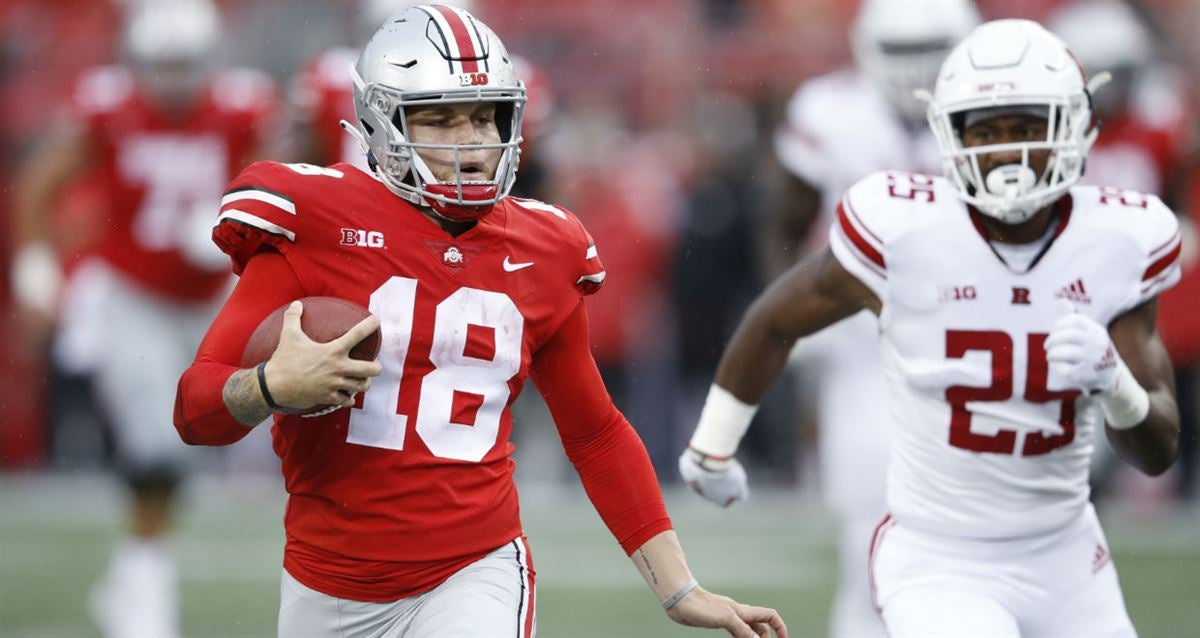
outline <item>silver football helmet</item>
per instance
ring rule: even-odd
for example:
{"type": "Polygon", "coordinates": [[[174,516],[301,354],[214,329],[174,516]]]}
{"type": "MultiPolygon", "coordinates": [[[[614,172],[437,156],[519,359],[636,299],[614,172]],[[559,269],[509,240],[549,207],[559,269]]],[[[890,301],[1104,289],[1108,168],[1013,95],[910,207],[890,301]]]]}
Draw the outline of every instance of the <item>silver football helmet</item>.
{"type": "Polygon", "coordinates": [[[897,111],[906,119],[919,122],[924,115],[925,105],[913,96],[916,89],[928,90],[933,87],[940,67],[950,50],[980,22],[978,14],[972,0],[925,0],[902,2],[894,0],[864,0],[850,30],[852,50],[858,67],[879,89],[897,111]]]}
{"type": "Polygon", "coordinates": [[[1085,72],[1061,40],[1035,22],[1024,20],[998,20],[982,24],[952,51],[942,67],[933,95],[924,94],[929,103],[927,116],[941,152],[945,174],[957,187],[960,197],[981,212],[1010,225],[1026,221],[1042,208],[1062,196],[1082,176],[1086,155],[1099,133],[1092,116],[1090,93],[1107,79],[1107,74],[1088,81],[1085,72]],[[1047,138],[1042,140],[966,147],[962,141],[961,133],[970,120],[1004,112],[1034,113],[1047,119],[1047,138]],[[1021,164],[1002,166],[982,175],[979,159],[983,154],[1019,151],[1021,164]],[[1036,151],[1049,151],[1049,159],[1042,175],[1034,174],[1029,155],[1036,151]]]}
{"type": "Polygon", "coordinates": [[[377,175],[393,193],[415,205],[428,207],[444,218],[459,221],[477,220],[508,194],[514,182],[520,156],[521,130],[526,98],[525,87],[517,77],[505,47],[492,30],[465,10],[440,4],[410,7],[388,18],[367,44],[352,71],[357,134],[377,175]],[[496,103],[496,121],[501,141],[497,144],[418,144],[409,140],[406,107],[476,102],[496,103]],[[467,150],[498,149],[502,150],[494,178],[488,182],[463,178],[461,154],[467,150]],[[423,150],[453,150],[456,180],[443,182],[437,180],[419,153],[423,150]]]}

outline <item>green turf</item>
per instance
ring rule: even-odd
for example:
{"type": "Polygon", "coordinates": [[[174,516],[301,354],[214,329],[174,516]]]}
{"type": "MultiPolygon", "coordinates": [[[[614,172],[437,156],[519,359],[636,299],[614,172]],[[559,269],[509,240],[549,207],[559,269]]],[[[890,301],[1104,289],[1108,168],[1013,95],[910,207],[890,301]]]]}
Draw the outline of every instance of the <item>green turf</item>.
{"type": "MultiPolygon", "coordinates": [[[[110,485],[100,479],[53,480],[0,477],[0,635],[4,638],[66,638],[98,636],[85,611],[87,589],[103,569],[115,532],[120,502],[110,485]]],[[[784,615],[795,637],[822,636],[835,570],[832,523],[811,500],[787,493],[759,494],[754,501],[729,513],[710,508],[686,495],[672,494],[669,503],[694,571],[706,587],[758,604],[776,606],[784,615]]],[[[527,491],[524,495],[526,526],[538,568],[539,635],[547,637],[596,638],[720,635],[674,626],[666,617],[580,493],[574,490],[527,491]]],[[[233,496],[212,484],[195,496],[174,544],[183,576],[183,623],[188,638],[274,636],[282,532],[278,524],[282,505],[277,493],[233,496]]],[[[1200,536],[1195,515],[1141,524],[1110,514],[1105,521],[1131,614],[1143,638],[1200,636],[1200,536]]]]}

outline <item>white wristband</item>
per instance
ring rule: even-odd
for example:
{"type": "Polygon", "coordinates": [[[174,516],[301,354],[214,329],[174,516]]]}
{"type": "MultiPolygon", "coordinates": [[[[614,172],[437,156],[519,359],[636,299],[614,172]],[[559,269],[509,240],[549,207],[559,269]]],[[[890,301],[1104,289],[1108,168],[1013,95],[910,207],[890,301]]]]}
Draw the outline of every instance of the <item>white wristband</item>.
{"type": "Polygon", "coordinates": [[[727,461],[733,457],[757,410],[757,406],[744,403],[722,387],[713,383],[703,407],[698,424],[689,444],[691,449],[714,461],[727,461]]]}
{"type": "Polygon", "coordinates": [[[673,607],[689,593],[698,587],[698,583],[693,577],[683,585],[673,594],[666,599],[662,601],[662,605],[665,610],[669,610],[673,607]]]}
{"type": "Polygon", "coordinates": [[[1138,382],[1126,365],[1122,361],[1111,389],[1100,397],[1100,404],[1110,427],[1117,430],[1124,430],[1132,428],[1143,422],[1149,413],[1150,401],[1148,393],[1138,382]]]}
{"type": "Polygon", "coordinates": [[[22,246],[13,257],[11,277],[14,297],[21,303],[31,306],[48,315],[54,310],[62,280],[61,269],[56,252],[44,242],[34,242],[22,246]]]}

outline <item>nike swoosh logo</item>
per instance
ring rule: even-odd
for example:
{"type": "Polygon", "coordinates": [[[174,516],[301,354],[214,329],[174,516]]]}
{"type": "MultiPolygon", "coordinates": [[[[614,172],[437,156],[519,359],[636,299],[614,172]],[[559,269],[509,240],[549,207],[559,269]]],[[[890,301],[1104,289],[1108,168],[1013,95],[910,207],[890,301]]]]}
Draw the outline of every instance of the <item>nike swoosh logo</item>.
{"type": "Polygon", "coordinates": [[[503,269],[507,272],[514,272],[534,265],[534,262],[511,263],[509,256],[506,256],[503,263],[503,269]]]}

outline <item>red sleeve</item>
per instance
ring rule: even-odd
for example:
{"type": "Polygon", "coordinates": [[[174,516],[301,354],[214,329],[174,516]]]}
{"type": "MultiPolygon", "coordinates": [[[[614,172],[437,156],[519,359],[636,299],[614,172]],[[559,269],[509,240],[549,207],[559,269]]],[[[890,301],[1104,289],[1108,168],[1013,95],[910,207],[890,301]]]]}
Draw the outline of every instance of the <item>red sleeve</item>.
{"type": "Polygon", "coordinates": [[[548,342],[536,353],[532,365],[532,378],[550,409],[567,455],[579,474],[587,494],[603,520],[627,554],[631,554],[652,537],[672,527],[651,462],[641,440],[626,419],[614,405],[604,385],[589,348],[587,314],[581,302],[548,342]]]}
{"type": "Polygon", "coordinates": [[[277,252],[265,250],[249,260],[236,287],[207,333],[191,366],[184,373],[178,383],[174,414],[175,427],[185,443],[192,445],[227,445],[242,439],[251,429],[236,420],[225,408],[222,393],[226,381],[237,370],[247,341],[264,317],[286,303],[305,296],[305,290],[284,257],[277,252]]]}

